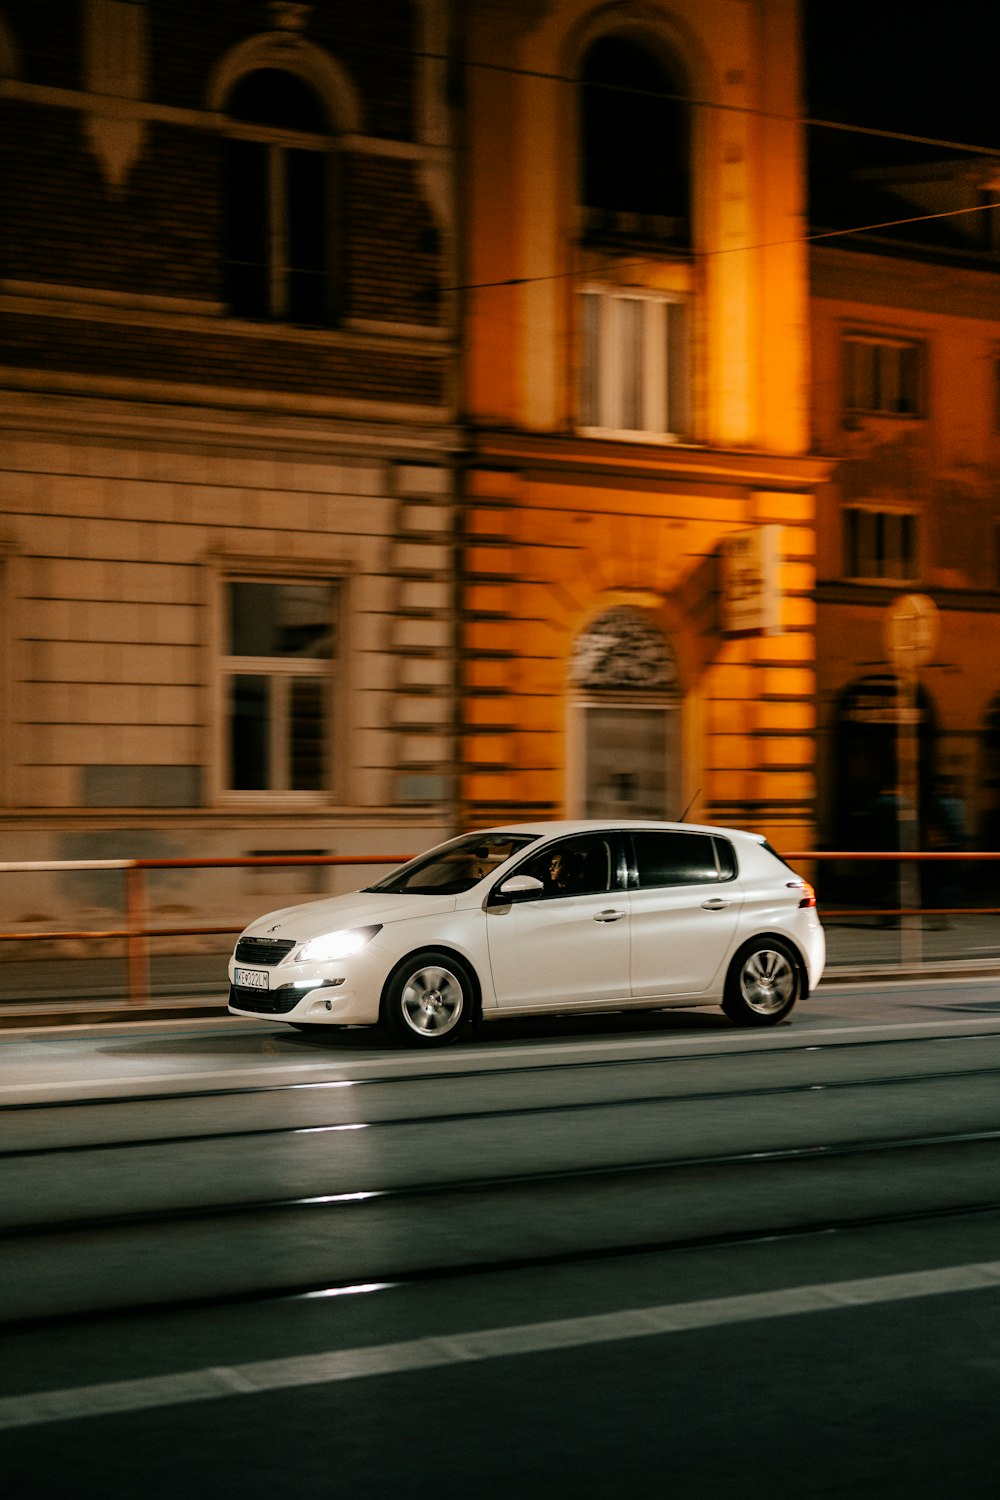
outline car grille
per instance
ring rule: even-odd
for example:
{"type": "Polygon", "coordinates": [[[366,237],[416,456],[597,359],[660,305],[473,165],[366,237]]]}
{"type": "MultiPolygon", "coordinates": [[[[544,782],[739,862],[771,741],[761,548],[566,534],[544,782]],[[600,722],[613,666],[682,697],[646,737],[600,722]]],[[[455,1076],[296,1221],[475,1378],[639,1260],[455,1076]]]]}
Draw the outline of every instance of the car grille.
{"type": "Polygon", "coordinates": [[[251,965],[263,965],[272,966],[280,962],[295,946],[295,940],[281,940],[262,937],[241,937],[236,945],[235,956],[236,962],[251,965]]]}
{"type": "Polygon", "coordinates": [[[229,1004],[239,1009],[267,1015],[285,1014],[291,1011],[304,997],[305,991],[292,989],[264,992],[230,985],[229,1004]]]}

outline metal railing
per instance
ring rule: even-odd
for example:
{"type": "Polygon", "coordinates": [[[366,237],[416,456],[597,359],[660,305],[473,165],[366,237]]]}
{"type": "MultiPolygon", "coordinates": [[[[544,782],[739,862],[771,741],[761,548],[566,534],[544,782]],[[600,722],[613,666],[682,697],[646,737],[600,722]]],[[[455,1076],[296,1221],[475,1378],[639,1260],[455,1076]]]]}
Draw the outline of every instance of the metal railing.
{"type": "Polygon", "coordinates": [[[0,873],[59,873],[69,871],[122,871],[125,878],[125,925],[114,928],[0,932],[0,942],[27,942],[111,939],[123,939],[126,945],[128,998],[132,1005],[143,1005],[150,1000],[150,939],[235,934],[247,924],[223,925],[152,926],[149,921],[148,872],[156,870],[213,868],[400,865],[412,855],[355,855],[347,856],[303,855],[295,856],[252,856],[225,858],[121,859],[0,863],[0,873]]]}
{"type": "Polygon", "coordinates": [[[781,856],[791,863],[874,865],[892,864],[899,869],[898,882],[900,898],[896,904],[877,905],[868,900],[853,906],[837,906],[834,902],[820,901],[821,914],[825,922],[857,917],[862,910],[867,917],[898,922],[901,936],[901,958],[904,963],[919,965],[923,960],[923,936],[925,919],[944,919],[968,915],[987,916],[1000,914],[1000,906],[985,904],[930,904],[920,900],[919,871],[923,866],[960,868],[969,865],[996,865],[1000,870],[1000,851],[791,851],[781,856]]]}

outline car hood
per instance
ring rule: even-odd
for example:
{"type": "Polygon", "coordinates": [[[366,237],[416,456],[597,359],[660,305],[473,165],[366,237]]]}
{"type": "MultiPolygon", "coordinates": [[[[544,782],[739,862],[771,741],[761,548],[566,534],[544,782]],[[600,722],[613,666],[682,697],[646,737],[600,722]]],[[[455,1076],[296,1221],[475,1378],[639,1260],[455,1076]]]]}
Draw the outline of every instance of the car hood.
{"type": "Polygon", "coordinates": [[[358,891],[347,895],[299,904],[268,913],[246,927],[245,935],[292,939],[297,943],[337,930],[379,923],[384,925],[395,921],[454,911],[458,902],[454,895],[427,896],[358,891]]]}

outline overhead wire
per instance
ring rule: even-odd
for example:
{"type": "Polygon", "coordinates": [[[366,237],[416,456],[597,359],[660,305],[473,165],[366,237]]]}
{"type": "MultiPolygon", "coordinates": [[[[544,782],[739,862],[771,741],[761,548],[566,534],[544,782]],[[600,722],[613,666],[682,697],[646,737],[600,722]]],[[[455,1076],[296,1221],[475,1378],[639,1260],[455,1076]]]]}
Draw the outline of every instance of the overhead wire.
{"type": "MultiPolygon", "coordinates": [[[[592,89],[682,104],[690,107],[752,116],[776,122],[857,134],[863,136],[1000,159],[1000,149],[942,138],[804,115],[794,115],[755,106],[692,97],[687,95],[623,84],[584,80],[580,77],[479,59],[463,59],[465,66],[479,71],[501,73],[543,82],[553,82],[575,87],[585,86],[592,89]]],[[[446,63],[456,61],[446,54],[419,50],[412,54],[419,59],[446,63]]]]}
{"type": "MultiPolygon", "coordinates": [[[[994,202],[844,228],[809,232],[784,239],[720,247],[696,252],[703,259],[732,254],[766,250],[876,232],[908,225],[991,211],[1000,207],[999,200],[994,202]]],[[[594,273],[578,268],[570,270],[443,287],[442,292],[476,291],[574,279],[594,273]]],[[[649,255],[617,259],[614,267],[615,271],[660,262],[663,256],[649,255]]]]}
{"type": "MultiPolygon", "coordinates": [[[[463,65],[473,69],[573,87],[582,87],[678,104],[691,108],[748,116],[807,129],[826,130],[940,151],[956,152],[986,160],[1000,160],[1000,149],[946,138],[771,110],[746,104],[695,98],[686,95],[625,84],[584,80],[577,76],[515,66],[497,61],[466,58],[463,65]]],[[[1000,205],[997,201],[833,229],[812,231],[787,239],[724,247],[698,252],[703,258],[777,248],[865,234],[992,211],[1000,205]]],[[[516,287],[576,278],[593,273],[578,269],[452,285],[441,288],[442,292],[466,292],[516,287]]],[[[659,256],[647,255],[617,260],[616,271],[658,262],[659,256]]],[[[447,64],[456,60],[445,53],[419,50],[414,55],[419,59],[447,64]]]]}

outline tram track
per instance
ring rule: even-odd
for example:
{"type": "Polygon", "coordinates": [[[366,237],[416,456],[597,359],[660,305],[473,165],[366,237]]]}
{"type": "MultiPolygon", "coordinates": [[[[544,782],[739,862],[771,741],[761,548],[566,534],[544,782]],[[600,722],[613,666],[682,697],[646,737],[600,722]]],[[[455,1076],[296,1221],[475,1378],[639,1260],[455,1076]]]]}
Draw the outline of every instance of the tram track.
{"type": "Polygon", "coordinates": [[[347,1129],[384,1130],[420,1126],[437,1127],[495,1120],[510,1120],[550,1116],[582,1111],[625,1110],[658,1104],[674,1106],[710,1102],[725,1102],[898,1087],[954,1080],[1000,1076],[1000,1067],[960,1068],[818,1082],[804,1082],[737,1089],[707,1089],[679,1094],[652,1093],[602,1099],[418,1114],[377,1119],[321,1121],[308,1124],[262,1126],[120,1140],[88,1141],[0,1149],[0,1161],[100,1152],[128,1151],[229,1141],[275,1138],[331,1133],[347,1129]]]}
{"type": "Polygon", "coordinates": [[[291,1199],[271,1199],[25,1224],[2,1231],[7,1283],[0,1291],[0,1326],[26,1326],[51,1317],[305,1295],[362,1283],[391,1283],[747,1242],[1000,1211],[1000,1129],[858,1142],[574,1168],[291,1199]]]}
{"type": "Polygon", "coordinates": [[[399,1201],[455,1194],[462,1195],[645,1174],[668,1174],[674,1172],[707,1172],[723,1167],[755,1167],[931,1148],[1000,1143],[1000,1128],[901,1138],[890,1137],[860,1142],[820,1144],[666,1159],[646,1158],[600,1165],[367,1189],[350,1190],[292,1198],[281,1197],[115,1213],[58,1220],[43,1220],[13,1225],[0,1225],[0,1242],[47,1235],[56,1236],[146,1225],[181,1223],[278,1212],[343,1210],[374,1200],[399,1201]]]}
{"type": "Polygon", "coordinates": [[[0,1128],[43,1132],[0,1149],[0,1201],[5,1204],[0,1326],[28,1326],[51,1318],[318,1294],[327,1289],[667,1251],[971,1214],[1000,1213],[1000,1120],[996,1106],[1000,1032],[752,1045],[734,1057],[729,1048],[699,1047],[698,1052],[496,1060],[491,1067],[415,1064],[416,1071],[293,1081],[51,1102],[34,1100],[0,1105],[0,1128]],[[114,1129],[123,1139],[85,1139],[114,1129]]]}

